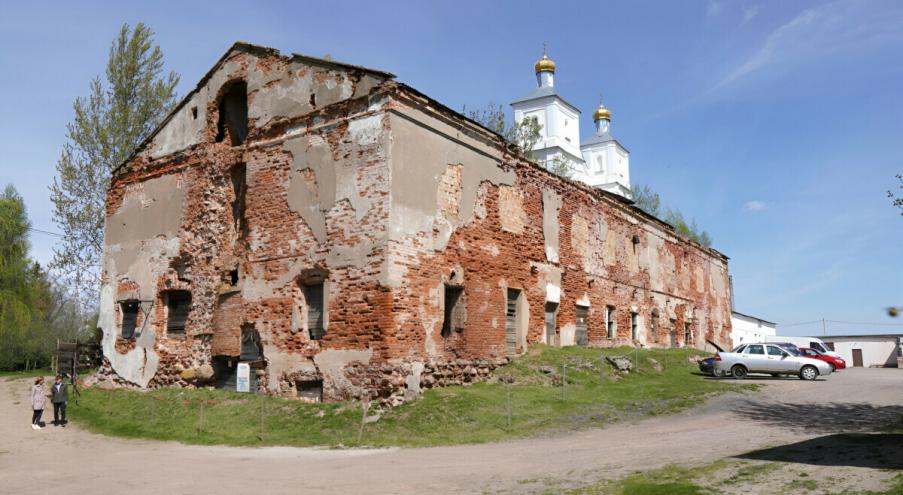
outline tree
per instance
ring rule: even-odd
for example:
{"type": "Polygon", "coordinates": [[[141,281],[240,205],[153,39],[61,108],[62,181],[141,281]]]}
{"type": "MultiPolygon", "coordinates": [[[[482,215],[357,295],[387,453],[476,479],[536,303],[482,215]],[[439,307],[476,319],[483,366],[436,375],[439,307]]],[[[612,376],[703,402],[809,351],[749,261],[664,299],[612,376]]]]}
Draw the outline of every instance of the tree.
{"type": "MultiPolygon", "coordinates": [[[[534,160],[533,149],[541,137],[542,126],[535,117],[526,117],[520,122],[509,124],[502,106],[490,102],[485,109],[467,111],[466,106],[462,112],[468,117],[502,136],[509,142],[518,146],[528,159],[534,160]]],[[[548,170],[561,176],[568,178],[573,174],[571,168],[565,160],[554,159],[546,164],[548,170]]]]}
{"type": "MultiPolygon", "coordinates": [[[[903,215],[903,195],[895,195],[892,191],[888,191],[888,196],[892,201],[893,205],[901,210],[901,215],[903,215]]],[[[900,183],[899,187],[902,192],[903,190],[903,174],[897,174],[896,177],[900,183]]]]}
{"type": "Polygon", "coordinates": [[[704,246],[710,247],[712,243],[710,235],[705,231],[700,229],[694,218],[688,223],[679,209],[666,208],[664,214],[664,221],[674,227],[678,234],[683,237],[699,243],[704,246]]]}
{"type": "Polygon", "coordinates": [[[632,189],[633,199],[636,206],[646,212],[655,217],[659,217],[661,213],[661,200],[659,194],[655,192],[647,185],[642,185],[636,184],[632,189]]]}
{"type": "Polygon", "coordinates": [[[104,204],[112,170],[123,162],[166,116],[176,103],[175,89],[180,77],[173,71],[164,76],[163,52],[153,43],[153,32],[140,22],[132,31],[127,24],[122,25],[118,36],[111,45],[104,81],[98,76],[91,81],[89,97],[77,97],[74,103],[75,118],[67,126],[67,139],[56,167],[57,174],[50,189],[54,210],[54,221],[63,232],[63,241],[54,250],[53,267],[72,282],[75,288],[83,293],[88,306],[93,306],[98,289],[103,243],[104,204]]]}
{"type": "Polygon", "coordinates": [[[697,242],[705,246],[710,247],[712,243],[712,238],[705,230],[701,230],[694,219],[688,222],[679,209],[667,207],[663,210],[660,195],[647,185],[635,184],[632,190],[634,205],[653,216],[661,219],[672,226],[680,236],[697,242]]]}

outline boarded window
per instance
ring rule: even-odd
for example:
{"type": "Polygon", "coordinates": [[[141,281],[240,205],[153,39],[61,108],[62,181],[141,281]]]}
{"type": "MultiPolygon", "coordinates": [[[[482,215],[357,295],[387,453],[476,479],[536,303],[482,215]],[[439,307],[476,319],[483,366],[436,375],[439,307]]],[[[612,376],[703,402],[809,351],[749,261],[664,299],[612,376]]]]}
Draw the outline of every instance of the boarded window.
{"type": "Polygon", "coordinates": [[[685,344],[687,344],[691,342],[691,336],[692,336],[690,323],[685,323],[684,326],[684,340],[685,344]]]}
{"type": "Polygon", "coordinates": [[[248,124],[247,85],[243,82],[237,82],[231,85],[220,101],[216,142],[222,142],[228,139],[233,146],[241,145],[247,136],[248,124]]]}
{"type": "Polygon", "coordinates": [[[187,320],[191,305],[191,293],[187,291],[166,291],[165,297],[167,308],[167,334],[184,334],[187,320]]]}
{"type": "Polygon", "coordinates": [[[125,301],[120,303],[120,307],[122,314],[121,339],[134,339],[135,335],[139,305],[138,301],[125,301]]]}
{"type": "Polygon", "coordinates": [[[323,282],[308,284],[303,285],[304,294],[307,307],[308,318],[307,319],[309,335],[311,339],[315,340],[323,338],[326,334],[324,322],[325,294],[323,282]]]}
{"type": "Polygon", "coordinates": [[[506,322],[505,333],[507,354],[510,356],[516,355],[517,349],[517,332],[518,312],[517,301],[520,295],[520,291],[516,289],[507,289],[506,312],[506,322]]]}
{"type": "Polygon", "coordinates": [[[453,331],[463,331],[465,324],[466,316],[464,300],[464,289],[460,286],[456,286],[446,285],[444,299],[444,316],[441,334],[444,337],[449,337],[453,331]]]}
{"type": "Polygon", "coordinates": [[[616,322],[615,308],[609,305],[606,309],[606,316],[607,338],[614,339],[617,331],[616,322]]]}
{"type": "Polygon", "coordinates": [[[638,339],[638,314],[633,312],[631,314],[631,339],[636,340],[638,339]]]}
{"type": "Polygon", "coordinates": [[[246,185],[246,164],[238,164],[230,169],[230,175],[233,191],[232,212],[236,232],[244,233],[246,230],[245,211],[246,185]]]}

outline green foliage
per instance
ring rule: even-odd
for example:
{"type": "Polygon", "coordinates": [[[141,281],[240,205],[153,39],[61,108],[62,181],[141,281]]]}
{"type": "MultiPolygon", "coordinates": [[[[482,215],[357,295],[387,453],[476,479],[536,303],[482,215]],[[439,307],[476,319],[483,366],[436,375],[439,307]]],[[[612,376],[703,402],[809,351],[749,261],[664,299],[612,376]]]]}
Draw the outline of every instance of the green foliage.
{"type": "Polygon", "coordinates": [[[636,206],[653,216],[660,217],[661,213],[661,200],[659,194],[655,192],[647,185],[636,184],[632,189],[633,199],[636,206]]]}
{"type": "MultiPolygon", "coordinates": [[[[427,390],[423,398],[383,412],[380,421],[365,426],[360,444],[379,446],[395,445],[416,447],[489,442],[559,431],[607,425],[620,420],[679,411],[692,406],[714,394],[755,388],[730,381],[706,380],[692,373],[696,365],[687,361],[686,350],[638,350],[640,370],[621,377],[606,363],[603,380],[598,372],[600,349],[574,348],[557,349],[539,345],[535,352],[495,371],[492,382],[427,390]],[[498,377],[510,377],[511,427],[507,424],[506,386],[498,377]],[[564,401],[561,397],[560,372],[562,364],[567,365],[564,401]],[[653,358],[664,365],[664,371],[654,371],[648,358],[653,358]],[[549,375],[541,371],[544,365],[558,371],[549,375]]],[[[79,406],[69,405],[73,420],[101,433],[123,436],[175,440],[190,443],[244,445],[358,445],[362,412],[358,403],[312,404],[272,397],[259,397],[216,390],[161,389],[147,393],[92,388],[84,391],[79,406]],[[206,401],[203,414],[204,428],[196,428],[201,420],[200,401],[206,401]],[[261,430],[261,401],[264,409],[264,426],[261,430]]],[[[605,355],[620,354],[633,356],[633,348],[605,349],[605,355]]]]}
{"type": "Polygon", "coordinates": [[[78,334],[79,325],[77,314],[61,289],[52,283],[49,274],[39,265],[29,258],[27,236],[30,225],[22,198],[10,184],[0,196],[0,370],[11,370],[48,365],[56,343],[56,338],[68,338],[78,334]]]}
{"type": "Polygon", "coordinates": [[[175,91],[180,76],[172,72],[163,77],[163,53],[153,42],[153,32],[140,22],[133,30],[125,23],[110,48],[104,82],[97,76],[90,82],[90,95],[76,98],[73,106],[75,117],[67,126],[67,139],[56,167],[58,174],[51,187],[51,200],[54,205],[54,220],[63,233],[63,241],[54,251],[53,267],[69,278],[76,288],[84,292],[86,301],[93,302],[98,288],[103,242],[104,207],[111,171],[125,160],[169,112],[176,102],[175,91]]]}
{"type": "MultiPolygon", "coordinates": [[[[535,117],[528,117],[519,122],[509,124],[502,106],[490,102],[485,109],[469,110],[465,107],[462,114],[501,135],[509,142],[518,146],[528,159],[534,159],[533,148],[541,138],[542,126],[535,117]]],[[[573,172],[567,161],[556,159],[546,164],[547,169],[556,174],[569,179],[573,172]]]]}
{"type": "MultiPolygon", "coordinates": [[[[892,200],[892,204],[901,210],[901,215],[903,215],[903,195],[896,195],[891,191],[887,192],[889,198],[892,200]]],[[[896,177],[900,183],[899,188],[903,192],[903,174],[897,174],[896,177]]]]}
{"type": "Polygon", "coordinates": [[[694,219],[687,221],[681,211],[675,208],[665,207],[663,210],[660,196],[647,185],[635,184],[632,190],[635,206],[671,225],[679,235],[707,247],[712,246],[712,238],[707,232],[699,227],[694,219]]]}

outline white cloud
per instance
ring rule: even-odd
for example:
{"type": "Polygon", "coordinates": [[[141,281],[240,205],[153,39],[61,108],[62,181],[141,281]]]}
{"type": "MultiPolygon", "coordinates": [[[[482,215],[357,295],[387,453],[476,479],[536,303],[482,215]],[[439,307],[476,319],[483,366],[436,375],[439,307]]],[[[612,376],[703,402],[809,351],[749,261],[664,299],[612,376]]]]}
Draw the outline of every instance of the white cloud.
{"type": "MultiPolygon", "coordinates": [[[[713,91],[768,68],[787,68],[807,61],[834,56],[839,51],[861,50],[873,45],[903,38],[903,8],[869,8],[871,3],[852,0],[840,0],[807,10],[770,32],[755,51],[711,89],[713,91]]],[[[744,18],[750,19],[758,13],[758,7],[744,10],[744,18]]]]}
{"type": "Polygon", "coordinates": [[[743,211],[759,211],[767,209],[767,205],[764,201],[756,200],[752,200],[747,202],[743,205],[743,211]]]}

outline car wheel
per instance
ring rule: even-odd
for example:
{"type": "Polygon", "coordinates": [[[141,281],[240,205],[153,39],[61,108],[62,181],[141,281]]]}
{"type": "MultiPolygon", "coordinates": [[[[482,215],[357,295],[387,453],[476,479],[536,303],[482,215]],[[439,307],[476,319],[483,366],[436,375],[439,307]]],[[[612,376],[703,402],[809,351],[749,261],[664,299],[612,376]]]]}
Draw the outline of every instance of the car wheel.
{"type": "Polygon", "coordinates": [[[747,371],[745,367],[741,365],[734,365],[731,369],[732,376],[736,379],[744,379],[747,375],[747,371]]]}
{"type": "Polygon", "coordinates": [[[800,372],[800,378],[808,381],[815,380],[818,376],[818,370],[813,366],[804,366],[800,372]]]}

